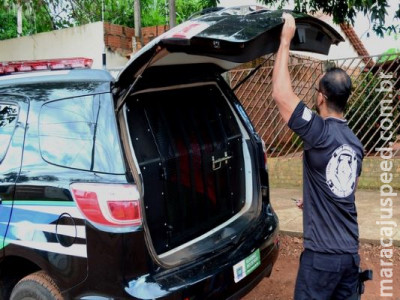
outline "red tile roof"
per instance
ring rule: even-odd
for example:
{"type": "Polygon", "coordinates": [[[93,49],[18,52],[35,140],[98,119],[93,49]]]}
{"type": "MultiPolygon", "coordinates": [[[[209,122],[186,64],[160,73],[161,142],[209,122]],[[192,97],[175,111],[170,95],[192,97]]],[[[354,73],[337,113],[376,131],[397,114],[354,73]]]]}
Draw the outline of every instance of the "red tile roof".
{"type": "MultiPolygon", "coordinates": [[[[370,54],[369,53],[355,31],[353,27],[349,24],[341,23],[340,26],[341,30],[343,31],[347,38],[347,39],[350,43],[358,55],[364,57],[363,60],[366,65],[370,67],[373,63],[372,59],[369,58],[370,54]]],[[[323,21],[328,23],[328,24],[332,22],[332,16],[327,15],[320,11],[319,11],[314,14],[314,18],[315,17],[323,21]]]]}
{"type": "Polygon", "coordinates": [[[368,66],[372,64],[374,62],[370,60],[369,56],[370,56],[367,50],[364,45],[360,39],[357,35],[353,27],[349,24],[341,23],[340,26],[346,36],[359,56],[363,56],[364,58],[363,59],[364,63],[368,66]]]}

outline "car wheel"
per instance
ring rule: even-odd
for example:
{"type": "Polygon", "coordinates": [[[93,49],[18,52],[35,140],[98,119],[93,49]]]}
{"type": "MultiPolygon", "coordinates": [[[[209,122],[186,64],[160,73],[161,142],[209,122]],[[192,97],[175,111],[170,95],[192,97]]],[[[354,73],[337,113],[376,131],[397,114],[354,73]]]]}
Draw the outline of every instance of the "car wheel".
{"type": "Polygon", "coordinates": [[[43,271],[40,271],[29,275],[20,280],[16,285],[13,290],[11,294],[10,300],[62,300],[63,298],[58,288],[55,283],[49,275],[43,271]]]}

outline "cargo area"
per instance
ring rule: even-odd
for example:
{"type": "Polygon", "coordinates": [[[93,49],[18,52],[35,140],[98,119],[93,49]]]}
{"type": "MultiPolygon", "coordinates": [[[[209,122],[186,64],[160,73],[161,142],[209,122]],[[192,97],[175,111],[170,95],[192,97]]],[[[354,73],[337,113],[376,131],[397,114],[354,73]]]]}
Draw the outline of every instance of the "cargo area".
{"type": "Polygon", "coordinates": [[[204,234],[227,221],[240,212],[245,205],[246,185],[243,151],[244,143],[241,129],[230,105],[216,84],[209,84],[173,87],[164,90],[160,89],[146,91],[134,94],[127,100],[126,117],[132,145],[142,177],[144,188],[145,225],[149,231],[154,249],[158,255],[167,252],[204,234]]]}

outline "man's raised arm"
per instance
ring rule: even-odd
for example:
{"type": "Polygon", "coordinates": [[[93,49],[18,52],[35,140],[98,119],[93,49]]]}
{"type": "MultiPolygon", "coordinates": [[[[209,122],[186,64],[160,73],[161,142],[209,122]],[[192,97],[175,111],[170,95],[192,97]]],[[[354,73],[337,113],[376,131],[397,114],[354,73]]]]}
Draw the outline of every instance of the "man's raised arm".
{"type": "Polygon", "coordinates": [[[272,82],[272,96],[277,105],[283,120],[287,123],[300,100],[293,91],[288,67],[290,43],[295,33],[296,26],[295,25],[295,21],[292,15],[285,13],[282,16],[285,21],[282,31],[280,41],[280,45],[277,53],[273,71],[272,82]]]}

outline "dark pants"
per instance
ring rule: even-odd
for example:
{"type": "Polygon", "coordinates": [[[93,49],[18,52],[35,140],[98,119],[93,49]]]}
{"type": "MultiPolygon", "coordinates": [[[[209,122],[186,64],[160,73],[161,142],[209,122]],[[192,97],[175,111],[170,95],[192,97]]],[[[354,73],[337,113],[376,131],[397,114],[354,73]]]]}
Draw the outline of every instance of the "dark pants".
{"type": "Polygon", "coordinates": [[[360,259],[359,254],[331,254],[315,252],[307,249],[301,254],[300,261],[300,265],[296,282],[294,300],[309,300],[348,299],[357,292],[358,276],[358,270],[360,259]]]}

